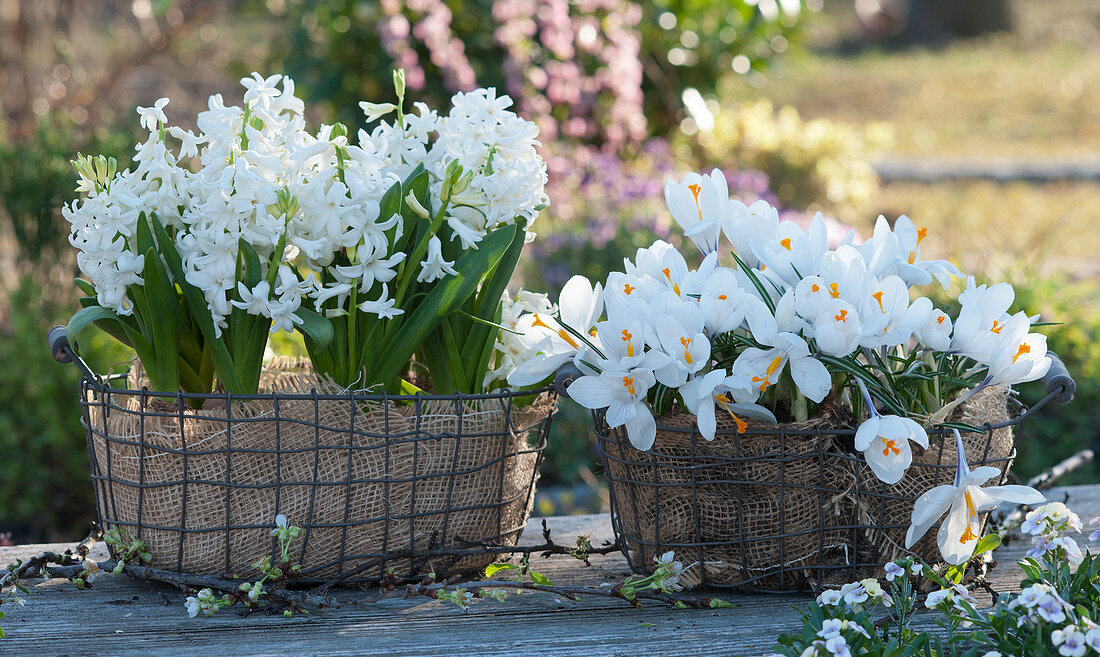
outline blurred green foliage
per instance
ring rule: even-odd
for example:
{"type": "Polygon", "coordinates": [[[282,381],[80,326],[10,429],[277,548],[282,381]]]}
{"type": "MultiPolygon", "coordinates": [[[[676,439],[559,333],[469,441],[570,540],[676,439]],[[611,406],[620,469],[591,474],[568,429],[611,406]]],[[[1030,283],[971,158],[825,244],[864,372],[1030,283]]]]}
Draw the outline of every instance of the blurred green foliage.
{"type": "MultiPolygon", "coordinates": [[[[1030,419],[1019,443],[1019,455],[1013,469],[1019,479],[1025,480],[1082,449],[1090,448],[1100,453],[1100,292],[1095,281],[1074,281],[1065,273],[1040,275],[1036,272],[1026,272],[1012,279],[1016,292],[1015,307],[1041,313],[1041,321],[1059,323],[1037,329],[1048,336],[1048,348],[1060,355],[1077,386],[1076,398],[1067,405],[1051,404],[1030,419]]],[[[1100,464],[1094,463],[1060,483],[1096,483],[1100,478],[1100,464]]],[[[1021,401],[1030,406],[1045,396],[1045,391],[1037,384],[1021,386],[1021,401]]]]}
{"type": "MultiPolygon", "coordinates": [[[[65,323],[76,308],[76,290],[71,282],[76,266],[68,247],[68,230],[59,208],[75,198],[76,176],[69,162],[80,149],[115,156],[122,162],[129,162],[132,129],[110,125],[92,134],[82,133],[65,114],[50,113],[40,119],[30,137],[16,141],[0,133],[0,219],[7,234],[4,250],[12,256],[21,275],[0,303],[0,428],[0,532],[12,532],[17,541],[69,539],[87,529],[87,523],[95,517],[93,492],[78,399],[79,373],[75,366],[58,364],[46,348],[45,335],[51,325],[65,323]]],[[[128,360],[127,350],[101,332],[88,332],[81,345],[82,353],[96,371],[105,371],[109,363],[128,360]]]]}

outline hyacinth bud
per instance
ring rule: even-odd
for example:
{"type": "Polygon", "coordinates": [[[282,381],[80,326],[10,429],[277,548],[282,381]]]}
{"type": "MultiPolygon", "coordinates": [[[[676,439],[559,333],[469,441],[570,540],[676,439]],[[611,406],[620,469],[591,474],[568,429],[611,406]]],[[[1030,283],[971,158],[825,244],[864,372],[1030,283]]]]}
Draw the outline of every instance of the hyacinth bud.
{"type": "Polygon", "coordinates": [[[416,214],[425,219],[429,218],[430,214],[428,210],[421,204],[412,191],[411,190],[405,199],[407,204],[416,214]]]}
{"type": "MultiPolygon", "coordinates": [[[[451,200],[453,194],[459,194],[465,189],[465,185],[460,190],[459,185],[464,178],[464,170],[457,160],[453,160],[448,163],[442,183],[441,196],[441,200],[446,203],[451,200]]],[[[467,179],[466,185],[469,185],[467,179]]]]}
{"type": "Polygon", "coordinates": [[[394,70],[393,75],[393,80],[395,91],[399,101],[399,107],[402,103],[406,88],[406,79],[404,69],[399,68],[394,70]]]}
{"type": "Polygon", "coordinates": [[[342,137],[346,137],[349,131],[345,124],[338,122],[332,125],[330,135],[330,140],[335,140],[342,137]]]}

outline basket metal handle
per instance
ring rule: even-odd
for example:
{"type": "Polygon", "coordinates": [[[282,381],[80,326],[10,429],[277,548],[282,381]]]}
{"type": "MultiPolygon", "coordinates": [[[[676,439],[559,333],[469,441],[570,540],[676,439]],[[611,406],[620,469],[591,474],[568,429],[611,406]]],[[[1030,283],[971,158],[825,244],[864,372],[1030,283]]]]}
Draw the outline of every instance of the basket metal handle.
{"type": "Polygon", "coordinates": [[[72,362],[76,364],[86,379],[93,382],[100,379],[76,352],[73,345],[69,344],[66,325],[56,325],[48,330],[46,337],[47,345],[54,359],[58,362],[63,364],[72,362]]]}
{"type": "MultiPolygon", "coordinates": [[[[1060,357],[1054,351],[1048,351],[1047,355],[1051,358],[1051,365],[1047,373],[1039,381],[1048,395],[1048,399],[1043,400],[1043,404],[1050,400],[1060,403],[1067,403],[1073,400],[1076,390],[1076,384],[1060,357]]],[[[573,362],[567,362],[557,369],[553,384],[555,389],[561,397],[569,398],[567,387],[582,374],[573,362]]]]}

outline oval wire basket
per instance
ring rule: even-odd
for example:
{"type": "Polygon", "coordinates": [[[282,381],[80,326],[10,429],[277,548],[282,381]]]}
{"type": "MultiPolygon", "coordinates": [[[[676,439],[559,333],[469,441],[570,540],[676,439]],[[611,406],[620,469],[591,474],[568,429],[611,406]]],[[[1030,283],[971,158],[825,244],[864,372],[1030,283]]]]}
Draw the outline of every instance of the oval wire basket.
{"type": "Polygon", "coordinates": [[[404,578],[478,571],[495,559],[494,548],[514,546],[529,518],[542,455],[556,406],[556,395],[551,388],[519,392],[504,390],[485,394],[415,395],[362,394],[328,387],[306,368],[267,368],[259,395],[172,393],[151,391],[139,386],[111,387],[126,375],[99,377],[70,349],[61,326],[49,334],[50,349],[59,362],[75,362],[83,374],[80,399],[100,528],[120,528],[125,538],[144,540],[153,556],[152,566],[173,572],[214,573],[244,577],[255,574],[254,562],[269,554],[276,563],[277,544],[270,534],[279,513],[303,530],[291,546],[292,563],[302,565],[300,580],[376,581],[391,571],[404,578]]]}
{"type": "MultiPolygon", "coordinates": [[[[772,425],[753,423],[741,434],[730,420],[720,421],[714,442],[703,439],[691,415],[660,417],[655,445],[646,453],[631,446],[622,428],[609,429],[601,413],[593,413],[595,434],[609,487],[613,530],[632,571],[643,575],[653,572],[654,558],[672,550],[686,567],[683,579],[687,584],[754,592],[799,592],[880,575],[885,563],[908,554],[937,562],[936,525],[909,551],[903,545],[915,499],[933,486],[953,482],[957,459],[953,433],[942,427],[929,433],[930,448],[917,455],[905,477],[893,486],[879,481],[853,446],[855,430],[839,413],[798,424],[772,425]]],[[[1002,471],[996,485],[1004,482],[1029,416],[1053,401],[1066,402],[1072,399],[1076,384],[1054,354],[1054,363],[1042,383],[1048,394],[1026,411],[1003,390],[976,396],[968,411],[954,418],[980,428],[979,432],[964,432],[964,447],[971,466],[990,465],[1002,471]],[[1009,401],[1019,406],[1010,414],[1009,401]]],[[[578,372],[567,367],[560,370],[555,384],[560,395],[578,372]]]]}

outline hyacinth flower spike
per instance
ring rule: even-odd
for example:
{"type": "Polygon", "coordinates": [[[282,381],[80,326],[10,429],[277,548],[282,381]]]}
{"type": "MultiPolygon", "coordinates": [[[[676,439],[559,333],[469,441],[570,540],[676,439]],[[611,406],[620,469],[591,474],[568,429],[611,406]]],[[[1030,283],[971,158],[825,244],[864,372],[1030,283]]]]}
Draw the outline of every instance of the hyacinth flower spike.
{"type": "Polygon", "coordinates": [[[941,555],[946,562],[957,566],[969,560],[980,537],[981,526],[979,514],[993,509],[1003,502],[1022,504],[1039,504],[1047,501],[1040,492],[1031,487],[1015,485],[980,487],[981,484],[1000,474],[1000,470],[990,466],[982,466],[971,470],[966,461],[964,447],[958,430],[954,430],[958,455],[955,483],[938,486],[926,492],[915,501],[911,524],[906,537],[906,549],[910,548],[947,512],[947,517],[940,526],[937,540],[941,555]]]}

